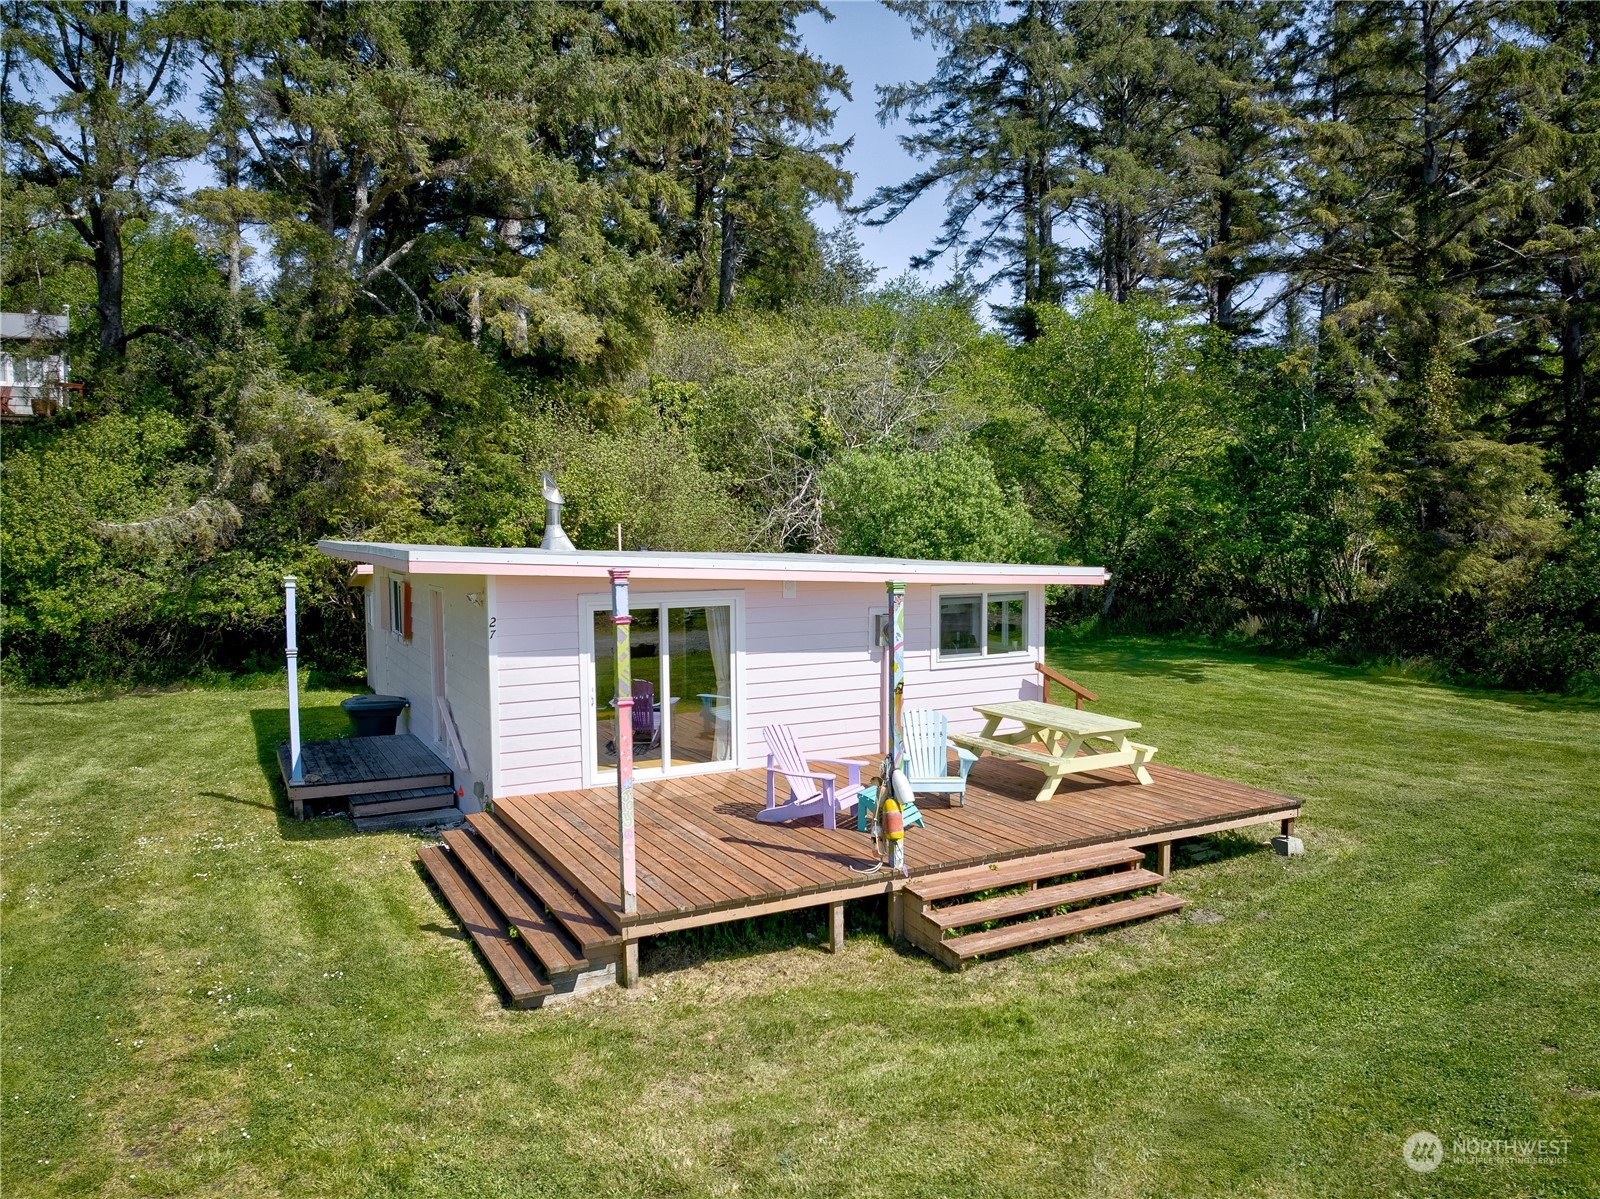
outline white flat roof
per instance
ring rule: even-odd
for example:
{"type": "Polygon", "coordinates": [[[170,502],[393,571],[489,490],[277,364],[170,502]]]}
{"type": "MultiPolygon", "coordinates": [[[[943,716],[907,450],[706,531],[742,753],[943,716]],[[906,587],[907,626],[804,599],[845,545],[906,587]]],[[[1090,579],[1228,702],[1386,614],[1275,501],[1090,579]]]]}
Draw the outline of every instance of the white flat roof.
{"type": "Polygon", "coordinates": [[[1107,579],[1105,568],[1088,566],[958,562],[797,553],[719,553],[585,550],[547,551],[535,548],[460,547],[325,540],[317,543],[320,551],[334,558],[416,575],[522,576],[606,579],[611,569],[627,569],[633,579],[776,580],[950,583],[992,582],[1015,585],[1102,585],[1107,579]]]}
{"type": "Polygon", "coordinates": [[[64,339],[69,333],[69,320],[67,316],[54,314],[0,312],[0,338],[13,339],[64,339]]]}

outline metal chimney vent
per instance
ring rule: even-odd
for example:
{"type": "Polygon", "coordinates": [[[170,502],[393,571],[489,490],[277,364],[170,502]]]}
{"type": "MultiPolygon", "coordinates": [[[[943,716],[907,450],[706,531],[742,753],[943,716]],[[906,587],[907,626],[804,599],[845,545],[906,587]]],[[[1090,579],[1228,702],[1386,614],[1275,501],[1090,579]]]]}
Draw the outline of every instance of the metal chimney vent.
{"type": "Polygon", "coordinates": [[[551,474],[546,470],[542,475],[542,491],[546,504],[546,520],[544,533],[540,549],[570,551],[576,549],[561,526],[561,513],[564,502],[551,474]]]}

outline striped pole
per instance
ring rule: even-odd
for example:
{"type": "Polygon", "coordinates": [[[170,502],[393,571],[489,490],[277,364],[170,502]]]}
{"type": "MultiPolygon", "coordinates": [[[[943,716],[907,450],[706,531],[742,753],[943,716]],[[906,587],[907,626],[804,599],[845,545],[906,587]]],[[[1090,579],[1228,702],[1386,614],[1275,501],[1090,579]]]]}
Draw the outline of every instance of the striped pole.
{"type": "Polygon", "coordinates": [[[903,735],[902,714],[904,685],[905,623],[904,613],[905,583],[891,580],[887,585],[890,610],[890,685],[890,757],[892,770],[900,770],[904,768],[905,748],[903,735]]]}
{"type": "Polygon", "coordinates": [[[616,692],[614,707],[616,713],[617,795],[620,859],[620,887],[623,915],[634,915],[637,911],[637,900],[633,784],[633,742],[631,657],[628,588],[629,570],[612,568],[609,572],[612,583],[612,607],[615,636],[615,660],[616,692]]]}
{"type": "Polygon", "coordinates": [[[298,674],[296,576],[285,576],[284,581],[286,601],[286,662],[287,666],[291,773],[289,782],[292,787],[303,785],[303,775],[298,704],[298,674]]]}

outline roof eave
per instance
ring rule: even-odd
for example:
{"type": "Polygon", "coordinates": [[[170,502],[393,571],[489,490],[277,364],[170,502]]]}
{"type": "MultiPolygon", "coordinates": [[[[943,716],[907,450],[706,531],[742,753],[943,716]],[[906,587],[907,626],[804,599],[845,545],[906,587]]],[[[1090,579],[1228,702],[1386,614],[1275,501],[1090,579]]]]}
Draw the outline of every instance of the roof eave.
{"type": "Polygon", "coordinates": [[[465,554],[442,547],[421,547],[323,540],[317,548],[330,557],[410,574],[569,578],[605,580],[612,569],[626,569],[633,580],[869,582],[893,579],[928,584],[961,583],[988,580],[1023,586],[1034,585],[1098,586],[1108,581],[1103,567],[908,561],[846,568],[824,558],[816,566],[740,559],[738,554],[708,555],[706,561],[652,560],[637,551],[611,555],[603,551],[542,552],[536,557],[495,560],[490,554],[465,554]]]}

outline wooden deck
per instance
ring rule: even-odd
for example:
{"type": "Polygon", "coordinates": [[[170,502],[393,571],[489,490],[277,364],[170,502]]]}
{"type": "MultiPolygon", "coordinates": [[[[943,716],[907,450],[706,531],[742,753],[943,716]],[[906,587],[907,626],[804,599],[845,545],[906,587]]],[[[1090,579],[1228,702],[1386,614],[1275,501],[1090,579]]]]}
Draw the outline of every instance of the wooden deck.
{"type": "Polygon", "coordinates": [[[302,743],[302,785],[290,785],[291,762],[287,743],[278,744],[278,759],[287,794],[299,816],[307,800],[353,797],[383,793],[391,803],[405,802],[394,798],[398,793],[440,794],[430,806],[453,804],[453,770],[412,734],[390,736],[356,737],[302,743]]]}
{"type": "MultiPolygon", "coordinates": [[[[870,875],[872,843],[846,815],[832,832],[815,819],[784,825],[759,824],[754,817],[765,804],[765,771],[749,770],[641,783],[635,788],[639,912],[631,918],[620,914],[615,793],[610,788],[499,798],[493,808],[564,880],[632,937],[894,891],[903,881],[885,871],[870,875]]],[[[1152,785],[1140,786],[1125,769],[1071,775],[1049,803],[1035,803],[1041,772],[1022,763],[985,757],[973,769],[964,808],[945,796],[918,796],[928,825],[907,830],[907,862],[912,877],[1085,846],[1148,846],[1236,827],[1291,820],[1300,815],[1299,799],[1151,763],[1152,785]]]]}

